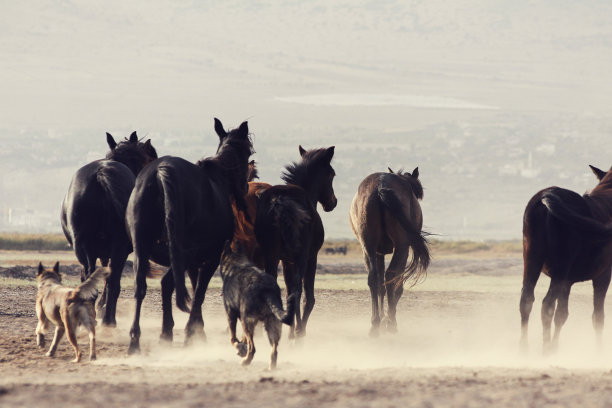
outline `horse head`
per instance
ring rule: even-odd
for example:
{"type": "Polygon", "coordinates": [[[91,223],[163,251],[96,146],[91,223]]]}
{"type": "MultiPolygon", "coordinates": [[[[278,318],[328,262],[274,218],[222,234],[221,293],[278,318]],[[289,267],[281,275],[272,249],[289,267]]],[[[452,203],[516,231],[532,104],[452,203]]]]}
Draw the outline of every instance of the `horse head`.
{"type": "Polygon", "coordinates": [[[129,137],[118,143],[115,140],[110,133],[106,133],[108,145],[110,149],[105,158],[108,160],[112,160],[120,162],[128,167],[136,175],[149,163],[158,158],[156,150],[152,145],[149,138],[145,142],[141,142],[138,137],[135,130],[129,137]]]}
{"type": "Polygon", "coordinates": [[[299,186],[306,190],[312,201],[321,203],[324,211],[329,212],[333,210],[337,204],[337,199],[334,192],[333,185],[333,180],[335,176],[335,172],[331,164],[334,153],[335,147],[306,150],[300,145],[299,152],[302,160],[298,163],[294,163],[286,167],[284,172],[281,177],[287,184],[294,184],[299,186]]]}

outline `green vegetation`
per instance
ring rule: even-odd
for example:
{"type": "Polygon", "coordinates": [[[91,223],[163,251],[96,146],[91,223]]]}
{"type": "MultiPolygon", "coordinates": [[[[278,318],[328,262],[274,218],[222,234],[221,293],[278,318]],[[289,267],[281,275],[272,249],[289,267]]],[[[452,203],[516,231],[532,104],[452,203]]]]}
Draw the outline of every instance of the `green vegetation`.
{"type": "Polygon", "coordinates": [[[62,234],[37,234],[15,233],[0,233],[0,250],[21,250],[25,251],[60,250],[71,250],[65,238],[62,234]]]}

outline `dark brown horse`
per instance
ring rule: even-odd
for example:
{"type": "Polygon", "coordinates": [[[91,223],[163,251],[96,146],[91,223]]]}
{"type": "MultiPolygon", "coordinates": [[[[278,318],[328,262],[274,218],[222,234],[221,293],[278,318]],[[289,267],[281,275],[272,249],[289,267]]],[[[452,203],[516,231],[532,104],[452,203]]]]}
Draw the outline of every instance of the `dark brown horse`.
{"type": "Polygon", "coordinates": [[[556,187],[550,187],[536,193],[527,204],[523,220],[523,247],[524,269],[523,284],[520,302],[521,326],[521,348],[525,351],[527,347],[529,317],[534,300],[534,288],[542,271],[551,278],[549,290],[543,300],[541,314],[543,329],[543,347],[545,353],[553,352],[558,348],[559,333],[568,316],[568,300],[572,284],[576,282],[592,280],[594,295],[594,310],[592,318],[597,340],[600,345],[604,319],[604,303],[611,276],[612,250],[612,171],[605,172],[590,166],[600,182],[592,191],[582,196],[572,191],[556,187]],[[551,341],[551,324],[554,316],[555,330],[551,341]]]}
{"type": "Polygon", "coordinates": [[[115,314],[116,304],[120,289],[120,280],[127,257],[132,251],[131,242],[125,228],[125,211],[137,174],[149,163],[157,158],[157,154],[150,141],[140,142],[135,131],[129,138],[117,144],[111,134],[107,133],[107,140],[110,150],[104,159],[92,162],[79,169],[73,177],[67,193],[62,203],[61,222],[64,233],[68,241],[74,248],[77,258],[83,267],[82,282],[96,269],[96,259],[100,259],[103,266],[107,266],[110,260],[111,273],[107,280],[103,295],[99,305],[105,306],[103,324],[111,326],[116,325],[115,314]]]}
{"type": "Polygon", "coordinates": [[[282,177],[287,184],[265,188],[258,194],[257,209],[255,220],[255,234],[263,254],[266,272],[277,277],[278,262],[282,260],[284,277],[287,289],[287,300],[295,302],[295,321],[290,332],[290,338],[305,335],[306,324],[315,304],[314,287],[318,253],[324,241],[324,228],[316,207],[318,202],[322,204],[324,211],[330,212],[338,205],[333,188],[334,170],[331,165],[334,152],[334,147],[306,151],[299,145],[301,161],[286,167],[282,177]],[[302,288],[305,294],[305,302],[303,316],[300,311],[302,288]]]}
{"type": "Polygon", "coordinates": [[[235,203],[232,204],[236,225],[234,236],[232,243],[232,250],[238,251],[239,246],[246,257],[258,267],[264,270],[264,259],[259,245],[257,242],[254,230],[254,222],[256,214],[258,195],[261,191],[271,186],[267,183],[252,181],[259,176],[257,170],[254,160],[249,163],[249,170],[247,176],[249,187],[245,200],[247,209],[248,219],[243,211],[239,211],[235,203]]]}
{"type": "Polygon", "coordinates": [[[396,313],[396,306],[403,292],[403,285],[408,279],[416,283],[424,275],[430,260],[429,251],[425,234],[422,230],[423,219],[419,202],[423,197],[423,189],[418,177],[419,173],[417,167],[412,173],[400,171],[394,174],[389,168],[389,173],[374,173],[366,177],[359,186],[350,208],[350,218],[351,226],[362,247],[368,274],[368,284],[371,292],[372,314],[370,336],[378,336],[381,320],[384,316],[384,299],[386,291],[388,299],[388,314],[384,321],[387,331],[397,332],[396,313]],[[384,255],[393,253],[390,263],[385,273],[384,255]],[[410,247],[414,256],[407,266],[410,247]]]}
{"type": "Polygon", "coordinates": [[[161,339],[172,341],[174,324],[171,306],[172,293],[176,288],[176,304],[179,309],[191,313],[186,328],[186,342],[196,334],[204,336],[204,323],[202,317],[202,305],[208,284],[218,265],[225,242],[232,239],[234,232],[234,218],[231,205],[232,199],[242,212],[247,208],[244,199],[248,188],[247,183],[248,160],[253,151],[247,123],[242,123],[238,129],[226,132],[219,120],[215,118],[215,130],[220,138],[216,156],[204,159],[194,164],[178,157],[166,156],[151,163],[138,177],[126,211],[126,220],[134,248],[136,281],[135,288],[136,307],[133,324],[130,332],[131,338],[129,353],[139,352],[140,328],[139,324],[141,305],[146,293],[146,276],[149,266],[149,259],[170,268],[162,279],[162,297],[163,319],[161,339]],[[185,285],[185,274],[187,270],[195,292],[192,306],[185,285]]]}

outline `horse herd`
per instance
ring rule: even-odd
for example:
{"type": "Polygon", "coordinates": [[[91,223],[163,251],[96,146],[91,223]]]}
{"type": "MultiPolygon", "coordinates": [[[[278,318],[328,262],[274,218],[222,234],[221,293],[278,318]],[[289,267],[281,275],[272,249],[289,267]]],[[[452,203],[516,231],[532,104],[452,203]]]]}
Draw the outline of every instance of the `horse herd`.
{"type": "MultiPolygon", "coordinates": [[[[160,282],[163,316],[160,340],[171,342],[173,338],[172,293],[176,294],[176,307],[190,315],[185,329],[187,344],[197,337],[205,337],[202,306],[208,285],[219,264],[226,241],[243,252],[254,265],[276,278],[280,262],[287,291],[288,308],[294,315],[289,338],[305,336],[308,319],[315,305],[314,287],[318,253],[324,242],[324,226],[316,209],[319,202],[326,213],[335,209],[337,202],[333,187],[335,172],[331,164],[335,147],[306,150],[299,145],[300,160],[286,166],[281,176],[285,184],[275,185],[254,181],[258,173],[250,157],[254,152],[247,122],[228,132],[216,117],[213,128],[220,139],[216,153],[195,163],[173,156],[159,157],[150,140],[141,141],[135,133],[118,143],[107,133],[110,150],[105,158],[83,166],[74,175],[62,205],[61,220],[63,231],[83,268],[82,281],[94,272],[97,259],[111,270],[99,304],[103,311],[103,325],[114,326],[121,274],[129,254],[134,253],[135,287],[135,308],[128,354],[140,352],[140,314],[150,272],[150,261],[169,267],[160,282]],[[190,278],[193,296],[185,286],[185,273],[190,278]],[[301,311],[302,291],[305,305],[301,311]]],[[[543,302],[542,313],[545,352],[556,349],[560,329],[567,318],[567,301],[572,283],[592,279],[594,290],[594,326],[600,340],[603,323],[603,302],[610,282],[612,255],[612,174],[591,167],[601,182],[592,192],[583,196],[557,187],[541,190],[528,203],[524,217],[524,274],[520,308],[522,323],[521,345],[526,348],[528,319],[534,299],[534,287],[542,271],[551,277],[550,288],[543,302]],[[554,337],[549,339],[552,317],[556,323],[554,337]]],[[[417,167],[412,172],[392,171],[371,174],[361,182],[350,207],[350,224],[363,249],[372,306],[370,335],[377,336],[381,330],[397,332],[396,308],[406,283],[415,284],[424,276],[430,257],[419,200],[424,197],[417,167]],[[387,253],[393,255],[386,269],[384,257],[387,253]]]]}

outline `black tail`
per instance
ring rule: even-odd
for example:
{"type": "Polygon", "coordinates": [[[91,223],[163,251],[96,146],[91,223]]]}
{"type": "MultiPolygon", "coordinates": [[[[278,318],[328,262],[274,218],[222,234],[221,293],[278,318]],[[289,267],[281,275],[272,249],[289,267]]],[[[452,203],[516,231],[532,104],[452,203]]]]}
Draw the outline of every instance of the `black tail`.
{"type": "Polygon", "coordinates": [[[612,227],[602,223],[590,217],[579,213],[565,202],[562,198],[551,192],[546,192],[542,197],[541,202],[546,207],[550,214],[563,223],[568,225],[588,235],[589,239],[598,241],[612,239],[612,227]]]}
{"type": "Polygon", "coordinates": [[[275,316],[284,324],[291,326],[293,324],[295,312],[295,294],[289,295],[287,307],[287,311],[283,311],[282,302],[270,293],[269,292],[266,298],[266,302],[275,316]]]}
{"type": "Polygon", "coordinates": [[[298,203],[287,197],[280,196],[273,198],[270,202],[270,206],[268,211],[273,220],[273,224],[280,230],[281,237],[284,242],[286,247],[293,248],[297,248],[301,247],[301,243],[300,236],[301,226],[309,222],[311,217],[306,210],[301,207],[298,203]]]}
{"type": "Polygon", "coordinates": [[[169,250],[170,260],[172,268],[175,286],[177,307],[184,312],[189,312],[191,300],[185,285],[185,272],[184,265],[179,264],[179,256],[181,242],[178,242],[182,235],[177,231],[182,220],[180,219],[181,211],[176,211],[181,205],[181,196],[174,188],[166,168],[158,167],[158,178],[163,196],[164,200],[165,220],[169,250]]]}
{"type": "Polygon", "coordinates": [[[114,213],[118,220],[124,220],[128,201],[133,187],[133,183],[119,183],[113,182],[114,175],[109,173],[113,170],[103,167],[97,172],[97,181],[104,191],[106,196],[110,201],[113,213],[114,213]]]}
{"type": "Polygon", "coordinates": [[[412,259],[405,269],[403,273],[394,280],[397,286],[404,284],[407,280],[412,280],[412,286],[420,282],[425,275],[430,262],[430,257],[426,232],[416,230],[413,226],[409,219],[405,216],[403,206],[401,202],[393,190],[379,186],[378,194],[381,201],[384,206],[398,221],[408,235],[413,254],[412,259]]]}

